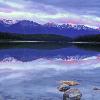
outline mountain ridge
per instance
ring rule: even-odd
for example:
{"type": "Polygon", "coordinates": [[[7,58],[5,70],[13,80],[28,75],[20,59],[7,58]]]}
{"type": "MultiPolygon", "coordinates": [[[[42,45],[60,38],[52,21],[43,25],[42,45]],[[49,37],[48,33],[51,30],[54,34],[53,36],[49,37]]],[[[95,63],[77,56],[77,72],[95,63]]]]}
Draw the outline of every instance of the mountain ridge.
{"type": "Polygon", "coordinates": [[[100,30],[96,29],[83,25],[79,25],[63,24],[61,25],[53,23],[39,24],[39,23],[27,20],[22,20],[14,22],[15,21],[11,22],[11,20],[0,20],[0,32],[7,32],[11,33],[24,34],[54,34],[67,36],[72,38],[74,37],[86,35],[89,34],[87,35],[96,34],[100,34],[100,30]]]}

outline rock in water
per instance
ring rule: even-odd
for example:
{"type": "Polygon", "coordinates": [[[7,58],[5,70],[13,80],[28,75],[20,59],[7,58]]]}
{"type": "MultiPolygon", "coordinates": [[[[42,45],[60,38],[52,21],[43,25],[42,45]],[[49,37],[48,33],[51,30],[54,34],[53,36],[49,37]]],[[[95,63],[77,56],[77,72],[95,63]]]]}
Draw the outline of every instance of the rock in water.
{"type": "Polygon", "coordinates": [[[70,86],[65,84],[61,85],[58,87],[58,89],[60,92],[64,92],[70,89],[70,86]]]}
{"type": "Polygon", "coordinates": [[[99,90],[100,92],[100,88],[94,87],[93,90],[98,91],[99,90]]]}
{"type": "Polygon", "coordinates": [[[80,83],[73,81],[61,81],[62,84],[65,84],[71,86],[80,85],[80,83]]]}
{"type": "Polygon", "coordinates": [[[76,89],[71,89],[67,90],[64,94],[64,99],[63,100],[80,100],[82,96],[82,92],[81,94],[80,90],[76,89]],[[66,98],[67,99],[65,99],[65,98],[66,98]]]}

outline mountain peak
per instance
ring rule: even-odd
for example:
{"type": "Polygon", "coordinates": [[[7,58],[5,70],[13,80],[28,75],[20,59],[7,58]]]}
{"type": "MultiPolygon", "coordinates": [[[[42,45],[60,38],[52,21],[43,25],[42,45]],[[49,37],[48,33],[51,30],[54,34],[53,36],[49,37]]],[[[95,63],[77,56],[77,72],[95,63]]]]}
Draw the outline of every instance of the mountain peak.
{"type": "Polygon", "coordinates": [[[20,20],[15,24],[19,24],[23,26],[39,26],[41,25],[37,23],[32,21],[26,20],[20,20]]]}
{"type": "Polygon", "coordinates": [[[52,22],[51,23],[49,22],[43,25],[45,26],[52,27],[56,27],[58,25],[52,22]]]}
{"type": "Polygon", "coordinates": [[[26,33],[31,34],[54,34],[63,35],[71,37],[73,37],[81,35],[96,34],[100,34],[100,30],[97,28],[90,27],[85,25],[77,25],[73,24],[75,25],[69,24],[64,24],[60,25],[62,24],[49,23],[43,24],[43,25],[32,21],[26,20],[15,20],[17,21],[10,20],[6,20],[2,19],[4,20],[0,20],[0,31],[3,32],[17,33],[28,34],[26,33]]]}
{"type": "MultiPolygon", "coordinates": [[[[53,27],[57,27],[66,28],[64,27],[77,29],[79,30],[82,29],[100,29],[99,27],[89,26],[89,25],[75,24],[68,23],[66,24],[58,24],[51,22],[49,22],[47,23],[42,26],[53,27]]],[[[17,23],[25,26],[30,25],[36,26],[40,26],[41,24],[38,23],[33,21],[27,20],[14,20],[6,19],[2,19],[1,18],[0,23],[9,25],[16,24],[17,23]]]]}
{"type": "Polygon", "coordinates": [[[0,22],[4,23],[5,24],[12,25],[10,24],[14,24],[18,21],[14,20],[5,19],[1,19],[0,22]]]}

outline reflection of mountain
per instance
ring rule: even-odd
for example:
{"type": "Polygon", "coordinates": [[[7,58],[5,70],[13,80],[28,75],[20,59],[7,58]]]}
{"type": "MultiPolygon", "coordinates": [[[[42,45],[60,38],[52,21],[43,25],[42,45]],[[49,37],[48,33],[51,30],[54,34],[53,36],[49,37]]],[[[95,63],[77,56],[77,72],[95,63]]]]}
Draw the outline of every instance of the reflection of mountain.
{"type": "Polygon", "coordinates": [[[3,32],[17,33],[22,34],[20,33],[25,34],[53,34],[62,35],[70,37],[74,37],[82,35],[93,34],[99,34],[100,32],[99,30],[95,29],[82,25],[73,25],[75,26],[68,24],[58,25],[53,23],[49,23],[42,25],[32,21],[25,20],[14,22],[13,22],[10,20],[5,21],[4,19],[4,21],[0,21],[0,31],[3,32]]]}
{"type": "Polygon", "coordinates": [[[40,50],[44,49],[45,50],[52,50],[56,49],[65,48],[71,45],[69,44],[68,44],[65,42],[61,43],[51,42],[43,42],[29,43],[8,43],[4,42],[6,43],[0,43],[0,49],[6,49],[15,48],[13,49],[18,48],[22,49],[25,48],[36,49],[40,50]]]}

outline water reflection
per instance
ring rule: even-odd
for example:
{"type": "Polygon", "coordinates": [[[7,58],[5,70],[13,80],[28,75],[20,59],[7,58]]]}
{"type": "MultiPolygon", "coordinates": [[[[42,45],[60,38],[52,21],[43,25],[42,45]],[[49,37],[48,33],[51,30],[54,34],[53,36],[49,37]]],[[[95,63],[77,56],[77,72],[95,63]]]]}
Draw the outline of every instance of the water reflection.
{"type": "Polygon", "coordinates": [[[65,48],[69,46],[71,46],[71,44],[70,43],[62,42],[57,42],[59,43],[53,42],[34,42],[28,43],[30,42],[22,43],[18,43],[10,42],[6,42],[4,43],[0,43],[0,49],[4,49],[15,48],[20,48],[18,49],[23,48],[28,48],[33,49],[44,50],[42,49],[47,50],[52,50],[56,49],[65,48]]]}
{"type": "Polygon", "coordinates": [[[13,48],[11,49],[15,48],[13,49],[18,48],[18,49],[25,48],[33,49],[42,50],[53,50],[60,49],[64,48],[73,47],[73,46],[84,50],[93,51],[100,52],[100,44],[95,43],[97,44],[93,43],[73,43],[59,42],[39,42],[27,43],[29,42],[23,43],[18,43],[10,42],[6,42],[4,43],[0,43],[0,50],[5,49],[9,49],[13,48]]]}
{"type": "Polygon", "coordinates": [[[84,44],[86,43],[83,44],[79,43],[81,44],[78,43],[74,45],[78,48],[79,48],[90,51],[95,51],[100,52],[100,44],[91,43],[89,44],[90,43],[84,44]]]}
{"type": "MultiPolygon", "coordinates": [[[[51,43],[0,43],[0,60],[5,59],[3,58],[13,57],[19,60],[24,61],[29,61],[40,58],[66,58],[68,56],[93,56],[99,54],[98,49],[94,49],[97,48],[93,46],[92,48],[92,45],[90,49],[88,45],[89,50],[87,50],[87,47],[86,49],[82,43],[82,45],[80,44],[73,44],[63,43],[65,42],[61,43],[57,43],[51,42],[53,43],[49,42],[51,43]]],[[[99,46],[96,47],[99,48],[99,46]]]]}
{"type": "MultiPolygon", "coordinates": [[[[4,100],[8,100],[6,99],[13,100],[34,100],[62,100],[62,94],[61,94],[57,91],[57,87],[60,80],[75,80],[82,84],[78,87],[83,93],[84,100],[91,100],[92,96],[91,91],[92,86],[99,86],[100,80],[100,71],[99,67],[100,63],[98,56],[92,57],[93,54],[94,55],[99,54],[99,52],[97,52],[97,49],[91,49],[94,48],[99,48],[98,46],[96,47],[92,46],[92,48],[88,46],[89,50],[82,45],[77,44],[57,43],[51,42],[53,43],[1,43],[0,46],[0,93],[4,100]],[[81,55],[79,56],[87,55],[92,56],[88,57],[81,61],[81,59],[78,61],[73,61],[73,60],[70,62],[62,58],[66,58],[68,56],[74,56],[76,55],[81,55]],[[50,59],[47,58],[50,57],[50,59]],[[60,59],[57,58],[59,57],[60,59]],[[10,92],[8,91],[11,90],[10,92]]],[[[95,100],[99,100],[97,99],[100,98],[99,94],[97,98],[97,93],[95,99],[95,100]]]]}

